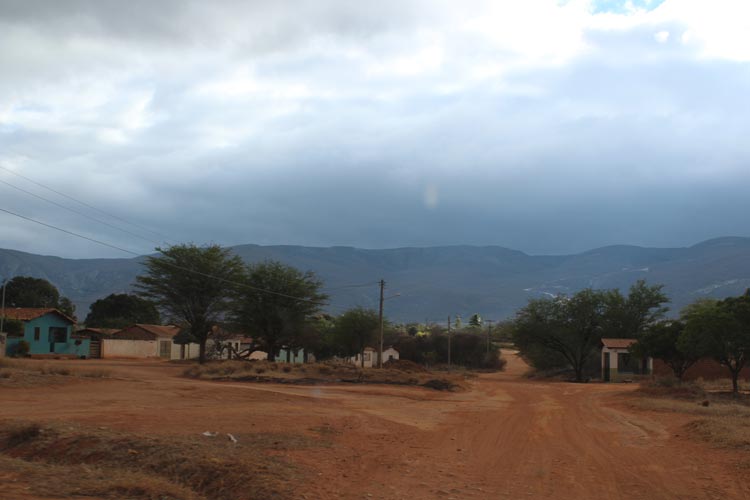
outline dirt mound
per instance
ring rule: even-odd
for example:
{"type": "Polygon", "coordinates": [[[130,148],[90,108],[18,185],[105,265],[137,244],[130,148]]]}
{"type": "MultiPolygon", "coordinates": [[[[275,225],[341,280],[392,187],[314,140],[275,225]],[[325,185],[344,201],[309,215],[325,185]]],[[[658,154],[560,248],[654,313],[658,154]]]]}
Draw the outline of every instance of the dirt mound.
{"type": "Polygon", "coordinates": [[[427,372],[428,370],[423,366],[412,361],[408,360],[400,360],[390,360],[384,363],[383,367],[390,369],[395,369],[408,372],[427,372]]]}

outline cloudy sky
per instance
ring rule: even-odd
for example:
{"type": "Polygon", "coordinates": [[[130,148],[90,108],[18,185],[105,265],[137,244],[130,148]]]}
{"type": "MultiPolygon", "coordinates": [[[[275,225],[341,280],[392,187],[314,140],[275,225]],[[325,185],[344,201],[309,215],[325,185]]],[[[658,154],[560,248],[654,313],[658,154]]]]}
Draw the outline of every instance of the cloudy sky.
{"type": "MultiPolygon", "coordinates": [[[[615,243],[678,247],[722,235],[750,235],[750,3],[745,0],[516,0],[396,0],[202,1],[0,0],[0,208],[140,253],[151,251],[155,241],[359,246],[369,248],[458,244],[500,245],[535,253],[567,253],[615,243]],[[18,174],[119,218],[111,218],[22,178],[18,174]],[[60,205],[88,214],[106,225],[62,209],[60,205]],[[17,189],[53,200],[57,206],[17,189]]],[[[128,256],[122,253],[0,212],[0,247],[64,256],[128,256]]]]}

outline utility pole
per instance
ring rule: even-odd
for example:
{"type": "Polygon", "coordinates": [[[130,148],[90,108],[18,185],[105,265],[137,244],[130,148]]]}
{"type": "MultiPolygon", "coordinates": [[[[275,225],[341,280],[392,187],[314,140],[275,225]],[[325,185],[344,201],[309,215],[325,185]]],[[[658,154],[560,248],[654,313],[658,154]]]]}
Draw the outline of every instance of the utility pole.
{"type": "Polygon", "coordinates": [[[448,369],[451,370],[451,318],[449,314],[448,319],[448,369]]]}
{"type": "Polygon", "coordinates": [[[487,337],[487,354],[491,353],[490,352],[490,339],[491,327],[494,320],[486,320],[487,324],[488,324],[487,337]]]}
{"type": "Polygon", "coordinates": [[[383,312],[384,302],[384,295],[385,281],[381,279],[379,283],[380,285],[379,315],[379,344],[378,363],[378,367],[382,368],[383,349],[384,337],[383,312]]]}
{"type": "Polygon", "coordinates": [[[7,279],[3,279],[2,290],[2,307],[1,305],[2,310],[0,313],[0,333],[1,335],[4,331],[5,308],[5,292],[7,279]]]}

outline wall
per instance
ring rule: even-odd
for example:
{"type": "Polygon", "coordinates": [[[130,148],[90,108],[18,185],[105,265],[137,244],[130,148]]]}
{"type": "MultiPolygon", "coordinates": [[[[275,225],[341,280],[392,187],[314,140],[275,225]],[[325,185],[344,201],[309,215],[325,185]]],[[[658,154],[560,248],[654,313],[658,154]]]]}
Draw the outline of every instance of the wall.
{"type": "Polygon", "coordinates": [[[110,339],[103,339],[101,344],[102,354],[102,358],[121,357],[133,357],[137,358],[158,357],[158,342],[153,340],[132,340],[110,339]]]}
{"type": "MultiPolygon", "coordinates": [[[[731,378],[730,372],[727,368],[711,358],[705,358],[700,360],[686,371],[684,375],[684,380],[694,380],[700,378],[707,380],[711,380],[731,378]]],[[[657,376],[673,376],[673,372],[669,366],[660,360],[655,360],[653,373],[657,376]]],[[[740,379],[750,379],[750,367],[745,367],[740,374],[740,379]]]]}
{"type": "MultiPolygon", "coordinates": [[[[618,354],[625,354],[629,353],[628,349],[611,349],[603,347],[600,355],[601,361],[602,380],[605,381],[605,363],[604,359],[606,354],[610,354],[609,382],[617,382],[624,379],[630,379],[635,373],[621,372],[618,371],[618,354]]],[[[648,357],[647,368],[648,373],[654,373],[654,360],[648,357]]]]}

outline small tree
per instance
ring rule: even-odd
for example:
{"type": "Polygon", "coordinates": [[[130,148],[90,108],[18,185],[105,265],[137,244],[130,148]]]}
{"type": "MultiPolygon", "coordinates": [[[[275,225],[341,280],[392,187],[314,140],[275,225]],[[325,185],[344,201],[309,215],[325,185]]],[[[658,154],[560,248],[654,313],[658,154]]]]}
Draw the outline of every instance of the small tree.
{"type": "Polygon", "coordinates": [[[342,355],[351,356],[359,353],[362,366],[364,366],[364,349],[369,345],[375,341],[379,328],[379,317],[378,313],[372,310],[359,307],[347,311],[340,316],[336,321],[334,338],[339,351],[342,355]]]}
{"type": "Polygon", "coordinates": [[[469,326],[477,328],[481,327],[483,323],[483,319],[477,312],[470,317],[469,322],[469,326]]]}
{"type": "Polygon", "coordinates": [[[206,342],[211,329],[230,308],[230,301],[236,294],[236,282],[241,279],[244,267],[239,257],[231,256],[228,250],[216,245],[201,247],[189,244],[171,246],[165,250],[157,249],[162,255],[148,257],[145,262],[146,274],[137,277],[137,287],[141,296],[154,301],[161,309],[174,319],[188,327],[186,333],[199,344],[199,362],[204,363],[206,359],[206,342]]]}
{"type": "Polygon", "coordinates": [[[686,371],[698,361],[703,355],[698,345],[683,340],[685,329],[685,323],[678,320],[663,320],[648,327],[638,341],[631,349],[634,354],[639,357],[649,356],[661,360],[671,368],[676,378],[682,381],[686,371]]]}
{"type": "Polygon", "coordinates": [[[739,387],[738,381],[740,373],[746,364],[750,355],[750,296],[745,295],[737,298],[728,298],[721,301],[702,301],[691,305],[685,310],[684,315],[686,322],[685,337],[681,340],[680,345],[689,345],[703,353],[712,357],[727,368],[732,379],[732,390],[734,395],[738,395],[739,387]]]}
{"type": "Polygon", "coordinates": [[[23,336],[24,332],[24,326],[22,321],[13,319],[5,318],[3,321],[3,328],[4,332],[10,337],[18,337],[23,336]]]}
{"type": "Polygon", "coordinates": [[[59,292],[55,286],[45,279],[26,276],[17,276],[10,280],[6,285],[6,303],[14,307],[47,308],[55,308],[67,315],[71,317],[75,317],[75,305],[66,297],[61,297],[59,292]]]}

